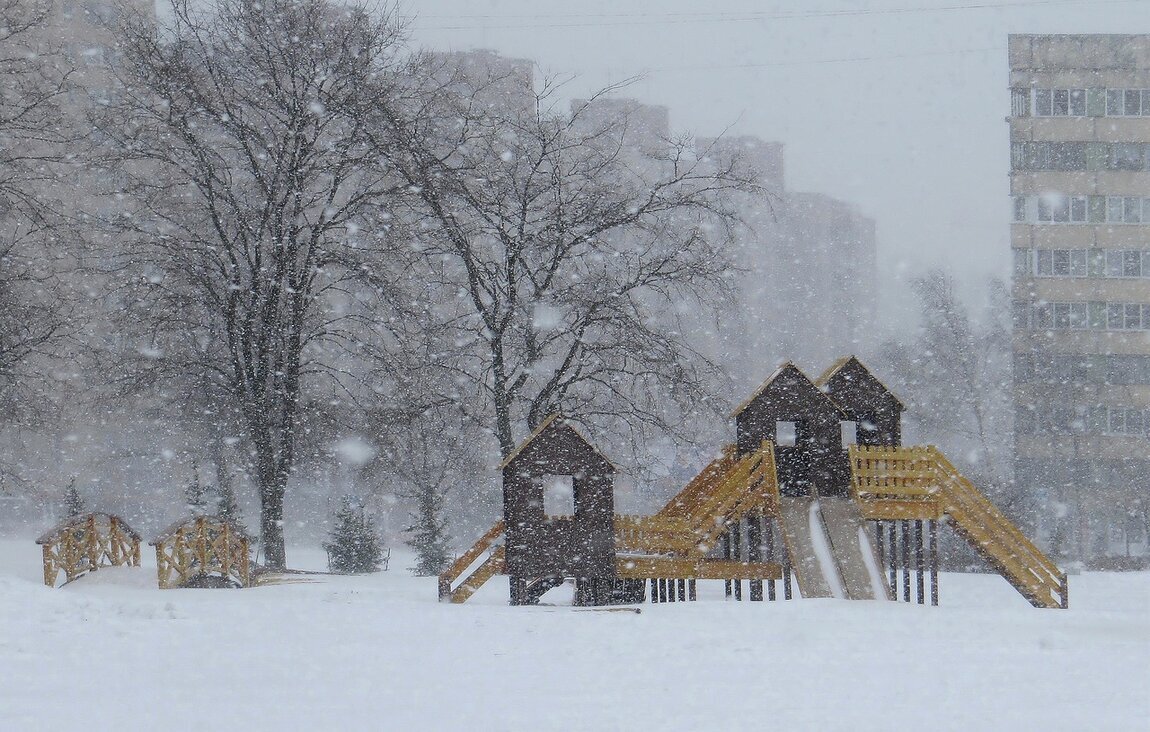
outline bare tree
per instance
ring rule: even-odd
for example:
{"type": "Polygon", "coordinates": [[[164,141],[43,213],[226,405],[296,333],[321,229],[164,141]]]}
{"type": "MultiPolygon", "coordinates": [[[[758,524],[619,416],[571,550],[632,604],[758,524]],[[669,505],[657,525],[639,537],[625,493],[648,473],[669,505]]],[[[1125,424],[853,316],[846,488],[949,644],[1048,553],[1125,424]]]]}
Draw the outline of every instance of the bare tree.
{"type": "MultiPolygon", "coordinates": [[[[63,341],[80,326],[80,320],[62,284],[60,273],[64,244],[71,240],[69,224],[50,195],[60,182],[66,143],[74,134],[59,102],[69,90],[69,69],[53,45],[49,28],[51,3],[25,0],[0,0],[0,219],[0,413],[2,422],[23,427],[34,427],[51,413],[51,395],[56,386],[47,374],[46,361],[58,353],[63,341]]],[[[5,461],[0,466],[4,474],[19,478],[5,461]]]]}
{"type": "Polygon", "coordinates": [[[104,147],[114,162],[127,209],[116,221],[125,244],[117,260],[120,288],[115,294],[131,340],[121,345],[133,368],[124,372],[138,385],[156,383],[175,401],[208,384],[213,403],[225,405],[217,417],[250,446],[261,505],[260,529],[268,567],[281,568],[286,565],[282,524],[285,493],[296,461],[297,437],[313,415],[308,389],[327,376],[330,390],[354,393],[350,358],[391,344],[404,321],[391,306],[395,251],[389,223],[379,216],[378,201],[389,194],[393,180],[369,131],[370,111],[396,74],[401,35],[390,17],[379,19],[357,6],[337,6],[321,0],[224,0],[205,10],[173,0],[169,22],[156,33],[145,21],[130,21],[124,25],[122,55],[115,69],[122,88],[96,118],[104,147]]]}
{"type": "Polygon", "coordinates": [[[692,346],[691,332],[706,327],[708,312],[726,302],[731,266],[727,253],[736,219],[728,194],[752,188],[754,176],[735,159],[711,159],[684,139],[649,139],[630,113],[601,107],[611,88],[567,111],[560,106],[559,87],[547,83],[537,92],[529,80],[508,72],[464,73],[434,59],[422,77],[439,84],[414,96],[423,102],[413,109],[382,102],[383,125],[398,136],[395,162],[407,183],[401,216],[425,223],[415,231],[424,256],[419,276],[431,286],[443,320],[453,326],[453,363],[463,394],[460,403],[492,433],[502,455],[508,455],[521,437],[554,410],[633,439],[646,427],[688,438],[698,423],[696,410],[706,405],[719,370],[692,346]]]}
{"type": "Polygon", "coordinates": [[[974,322],[957,292],[953,277],[944,270],[933,270],[913,281],[913,288],[921,306],[918,334],[907,343],[889,342],[884,344],[882,358],[907,402],[909,416],[925,436],[959,456],[958,461],[999,500],[1012,503],[1016,498],[1010,490],[1012,444],[1010,359],[1009,296],[1006,284],[996,278],[989,283],[990,306],[981,322],[974,322]]]}

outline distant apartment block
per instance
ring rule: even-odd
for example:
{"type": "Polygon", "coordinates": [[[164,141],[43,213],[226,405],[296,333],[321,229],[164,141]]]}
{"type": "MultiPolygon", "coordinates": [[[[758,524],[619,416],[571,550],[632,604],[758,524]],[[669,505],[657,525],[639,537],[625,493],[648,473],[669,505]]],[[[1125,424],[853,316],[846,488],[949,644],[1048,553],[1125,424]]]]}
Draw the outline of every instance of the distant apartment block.
{"type": "Polygon", "coordinates": [[[756,386],[761,377],[786,359],[812,367],[873,346],[877,308],[877,274],[875,221],[861,214],[854,205],[822,193],[788,191],[785,181],[784,145],[748,136],[699,141],[700,147],[712,146],[716,155],[740,154],[760,175],[761,194],[739,196],[739,209],[747,227],[739,232],[735,260],[745,271],[738,305],[724,324],[724,352],[740,377],[747,376],[747,389],[756,386]]]}
{"type": "Polygon", "coordinates": [[[1053,553],[1073,559],[1093,560],[1122,552],[1145,541],[1150,497],[1150,166],[1150,35],[1012,35],[1009,40],[1012,223],[1016,476],[1036,508],[1037,522],[1053,553]]]}

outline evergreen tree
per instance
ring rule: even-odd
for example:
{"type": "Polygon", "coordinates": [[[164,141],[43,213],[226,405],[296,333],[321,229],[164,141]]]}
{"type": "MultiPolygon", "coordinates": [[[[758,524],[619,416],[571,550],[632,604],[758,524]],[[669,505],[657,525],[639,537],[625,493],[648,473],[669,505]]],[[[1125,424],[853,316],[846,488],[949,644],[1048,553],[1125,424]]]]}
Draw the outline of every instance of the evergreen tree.
{"type": "Polygon", "coordinates": [[[432,485],[422,486],[416,496],[416,508],[410,515],[413,523],[404,530],[410,537],[406,542],[417,554],[417,563],[413,570],[416,576],[430,576],[437,575],[445,569],[451,559],[450,544],[451,538],[447,531],[447,523],[444,513],[446,491],[432,485]]]}
{"type": "Polygon", "coordinates": [[[378,571],[382,563],[383,549],[372,519],[366,515],[363,505],[352,496],[344,496],[334,516],[334,525],[330,535],[332,541],[322,544],[329,556],[329,570],[343,574],[365,573],[378,571]]]}
{"type": "Polygon", "coordinates": [[[85,504],[81,495],[76,487],[76,480],[74,476],[70,481],[65,491],[64,498],[64,509],[67,517],[70,518],[81,515],[87,512],[85,504]]]}
{"type": "Polygon", "coordinates": [[[243,522],[242,517],[234,491],[232,487],[230,477],[224,476],[224,480],[220,481],[215,487],[215,514],[228,521],[246,534],[248,529],[243,522]]]}
{"type": "Polygon", "coordinates": [[[185,488],[185,499],[187,511],[191,514],[198,515],[206,513],[207,509],[203,486],[200,482],[197,464],[193,462],[192,468],[193,472],[193,479],[185,488]]]}

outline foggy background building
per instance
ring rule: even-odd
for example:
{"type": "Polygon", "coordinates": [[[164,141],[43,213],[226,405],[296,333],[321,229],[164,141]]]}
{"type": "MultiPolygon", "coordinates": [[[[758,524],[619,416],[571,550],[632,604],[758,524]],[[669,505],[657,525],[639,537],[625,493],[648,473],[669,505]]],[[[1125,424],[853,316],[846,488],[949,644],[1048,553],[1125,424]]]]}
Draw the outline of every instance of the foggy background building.
{"type": "Polygon", "coordinates": [[[1129,550],[1129,542],[1140,542],[1146,530],[1150,465],[1146,448],[1150,427],[1150,168],[1150,35],[1011,35],[1009,42],[1011,109],[1010,118],[1014,329],[1014,360],[1017,478],[1037,508],[1040,525],[1054,553],[1086,560],[1129,550]]]}

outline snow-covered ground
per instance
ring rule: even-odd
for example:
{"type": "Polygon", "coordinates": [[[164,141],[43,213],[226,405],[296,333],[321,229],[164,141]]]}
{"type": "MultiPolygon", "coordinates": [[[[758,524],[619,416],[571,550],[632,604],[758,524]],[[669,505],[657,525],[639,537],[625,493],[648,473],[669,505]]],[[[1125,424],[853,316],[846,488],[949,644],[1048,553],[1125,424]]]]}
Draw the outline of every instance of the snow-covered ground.
{"type": "MultiPolygon", "coordinates": [[[[104,570],[57,590],[41,585],[38,547],[26,540],[0,540],[0,730],[665,730],[772,729],[787,730],[1147,730],[1150,726],[1150,573],[1072,576],[1070,611],[1034,610],[997,575],[943,575],[940,608],[890,603],[819,600],[768,603],[724,602],[717,582],[696,603],[643,605],[640,613],[592,611],[560,606],[508,608],[506,582],[493,581],[462,607],[436,603],[435,579],[410,577],[408,556],[394,556],[390,572],[364,577],[316,577],[317,581],[240,590],[157,590],[153,568],[104,570]]],[[[288,547],[293,566],[323,568],[322,551],[288,547]]]]}

